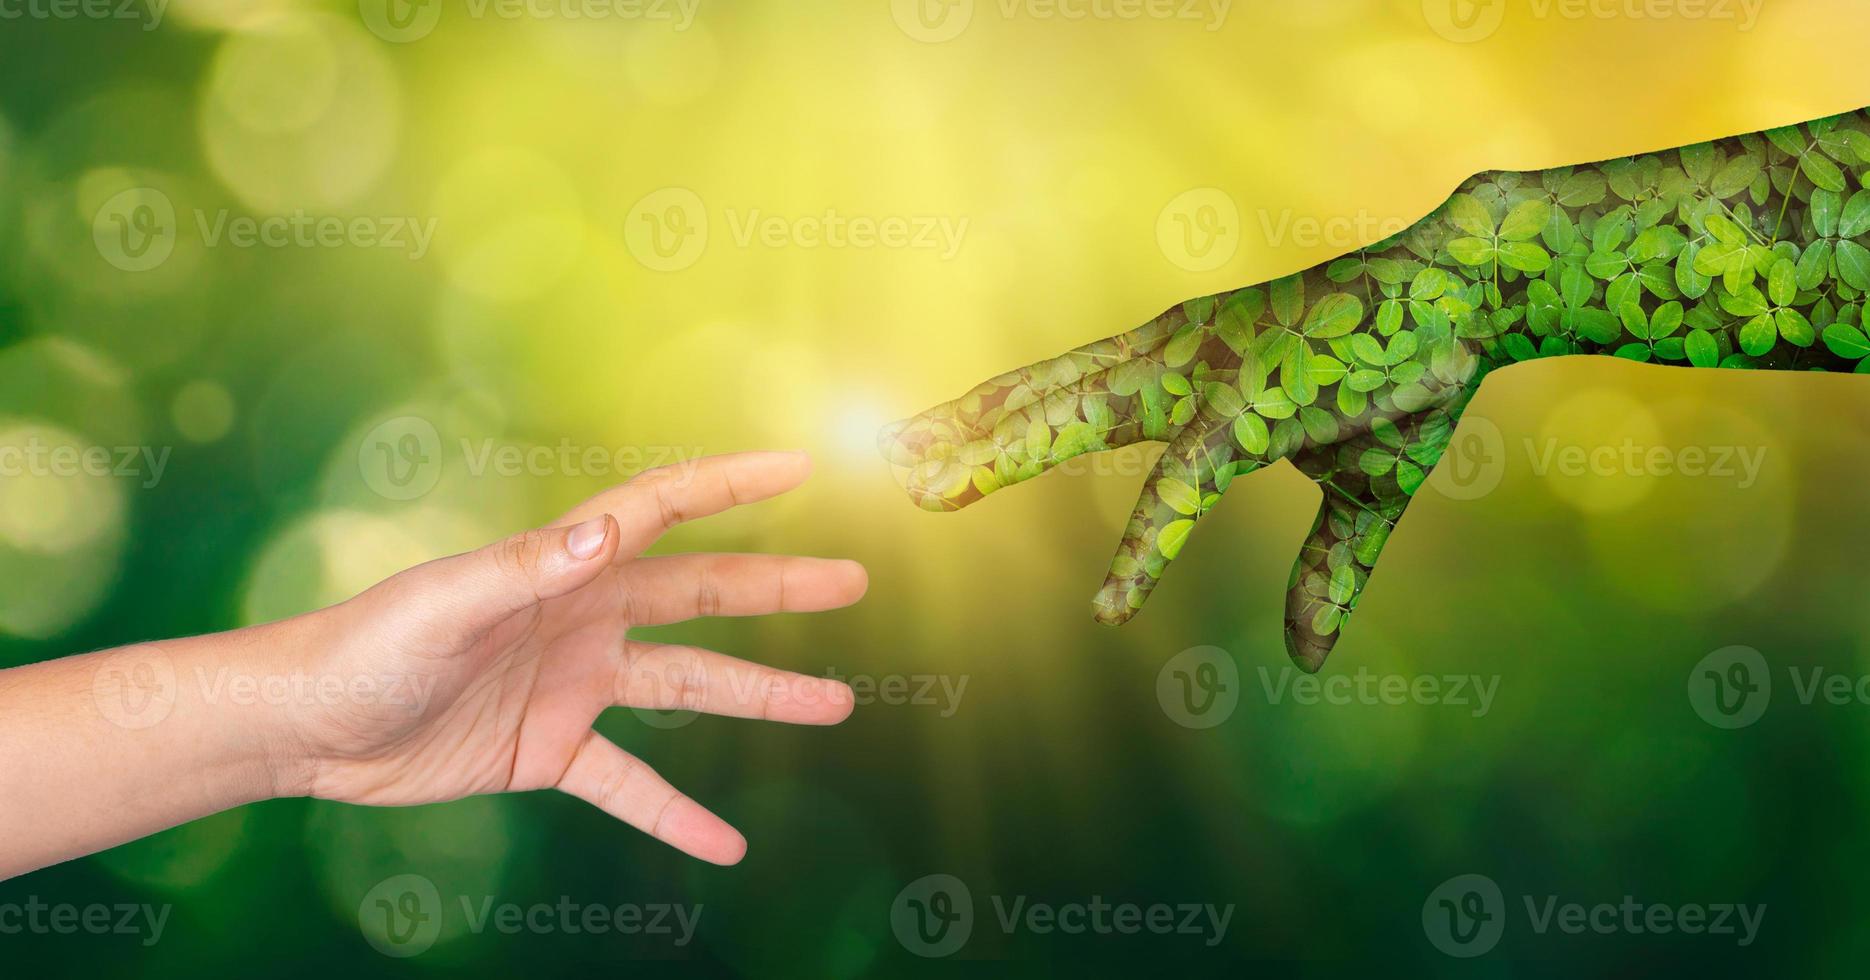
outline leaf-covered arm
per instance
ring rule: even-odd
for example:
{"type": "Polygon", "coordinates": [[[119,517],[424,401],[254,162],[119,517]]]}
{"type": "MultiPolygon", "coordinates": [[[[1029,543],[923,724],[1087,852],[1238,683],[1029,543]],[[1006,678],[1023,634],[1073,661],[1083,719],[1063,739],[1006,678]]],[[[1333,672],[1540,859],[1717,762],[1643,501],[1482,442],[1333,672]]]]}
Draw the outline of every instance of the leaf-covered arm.
{"type": "Polygon", "coordinates": [[[1154,440],[1169,444],[1143,490],[1094,609],[1101,622],[1120,623],[1134,615],[1197,524],[1238,476],[1286,458],[1321,487],[1322,509],[1298,559],[1287,596],[1286,643],[1294,662],[1315,671],[1338,639],[1388,538],[1449,442],[1461,412],[1483,377],[1494,368],[1543,357],[1591,353],[1682,366],[1870,372],[1870,116],[1861,110],[1804,124],[1583,166],[1481,174],[1465,182],[1441,207],[1400,235],[1280,280],[1182,303],[1138,329],[996,379],[960,399],[889,428],[882,443],[914,500],[932,510],[956,509],[1080,454],[1154,440]]]}

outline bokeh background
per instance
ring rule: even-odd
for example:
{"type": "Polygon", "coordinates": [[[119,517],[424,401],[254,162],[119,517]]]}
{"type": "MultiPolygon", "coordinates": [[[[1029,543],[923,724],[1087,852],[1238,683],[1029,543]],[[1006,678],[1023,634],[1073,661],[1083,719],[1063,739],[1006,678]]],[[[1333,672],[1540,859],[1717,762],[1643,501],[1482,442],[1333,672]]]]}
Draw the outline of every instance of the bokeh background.
{"type": "Polygon", "coordinates": [[[1481,678],[1491,703],[1297,703],[1279,639],[1283,587],[1317,491],[1286,467],[1237,483],[1132,626],[1097,628],[1087,609],[1150,458],[1136,453],[1086,462],[952,516],[917,512],[874,452],[874,430],[1004,370],[1129,327],[1177,301],[1308,267],[1425,214],[1470,172],[1604,159],[1870,105],[1870,82],[1851,40],[1870,33],[1870,9],[1845,0],[1696,4],[1435,0],[1144,6],[1004,2],[378,3],[175,0],[106,17],[22,2],[0,24],[0,445],[146,448],[128,474],[0,476],[0,665],[277,618],[343,598],[396,569],[534,524],[646,463],[760,446],[811,449],[818,475],[793,496],[678,530],[664,549],[771,549],[862,558],[874,583],[864,604],[835,614],[670,627],[658,633],[791,668],[885,686],[840,730],[614,711],[599,726],[747,832],[752,852],[733,870],[696,865],[570,799],[544,794],[393,811],[276,800],[0,885],[0,901],[172,905],[162,937],[0,934],[0,972],[588,973],[594,970],[797,977],[1209,967],[1455,969],[1423,917],[1432,892],[1455,875],[1483,874],[1503,890],[1505,934],[1462,970],[1502,976],[1638,965],[1836,973],[1870,955],[1862,814],[1870,804],[1866,535],[1870,391],[1851,379],[1692,372],[1582,360],[1522,366],[1491,380],[1471,411],[1465,469],[1411,508],[1326,675],[1481,678]],[[1522,899],[1766,905],[1759,937],[1536,932],[1522,899]],[[702,905],[695,938],[474,932],[458,902],[558,903],[702,905]],[[1009,902],[1233,905],[1225,936],[1061,934],[999,927],[993,897],[1009,902]],[[1704,656],[1735,644],[1758,650],[1772,674],[1771,707],[1737,730],[1705,722],[1690,685],[1704,656]],[[971,937],[946,959],[925,959],[891,924],[907,885],[933,873],[963,881],[975,904],[971,937]],[[447,910],[433,945],[406,960],[383,956],[365,897],[404,873],[432,881],[447,910]],[[242,221],[344,219],[320,235],[240,245],[242,221]],[[1553,453],[1628,447],[1652,462],[1567,471],[1553,453]],[[1850,695],[1804,703],[1790,677],[1842,676],[1850,695]],[[551,449],[514,474],[475,461],[504,447],[551,449]],[[1176,699],[1189,678],[1218,678],[1205,714],[1176,699]],[[1697,451],[1731,466],[1683,476],[1697,451]]]}

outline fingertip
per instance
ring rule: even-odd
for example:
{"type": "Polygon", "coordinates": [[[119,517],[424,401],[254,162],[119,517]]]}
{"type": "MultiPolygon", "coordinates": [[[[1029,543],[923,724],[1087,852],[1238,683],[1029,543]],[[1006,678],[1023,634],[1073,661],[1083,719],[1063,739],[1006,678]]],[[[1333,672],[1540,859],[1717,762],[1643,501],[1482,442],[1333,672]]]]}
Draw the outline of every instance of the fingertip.
{"type": "Polygon", "coordinates": [[[1101,625],[1112,627],[1121,626],[1130,620],[1138,610],[1129,604],[1129,591],[1121,585],[1107,584],[1094,598],[1092,602],[1093,619],[1101,625]]]}
{"type": "Polygon", "coordinates": [[[867,568],[861,563],[855,560],[847,559],[839,560],[840,571],[846,578],[851,594],[849,602],[853,603],[863,598],[867,593],[869,582],[867,568]]]}
{"type": "Polygon", "coordinates": [[[671,804],[671,811],[663,819],[655,835],[691,856],[721,866],[730,866],[738,863],[746,853],[747,843],[743,835],[720,817],[695,801],[685,798],[671,804]]]}
{"type": "Polygon", "coordinates": [[[826,685],[828,695],[825,701],[829,709],[823,714],[821,723],[825,725],[837,725],[851,717],[854,712],[855,702],[854,691],[847,682],[827,678],[820,681],[826,685]]]}

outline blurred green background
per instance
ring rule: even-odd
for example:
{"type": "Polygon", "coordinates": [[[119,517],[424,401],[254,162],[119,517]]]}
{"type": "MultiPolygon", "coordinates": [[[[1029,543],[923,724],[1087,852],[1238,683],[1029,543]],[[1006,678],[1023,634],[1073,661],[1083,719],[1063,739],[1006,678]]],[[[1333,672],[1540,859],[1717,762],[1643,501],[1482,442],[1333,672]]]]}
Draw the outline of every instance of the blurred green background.
{"type": "Polygon", "coordinates": [[[1584,360],[1519,367],[1489,380],[1454,451],[1465,464],[1412,509],[1325,676],[1443,684],[1437,696],[1296,701],[1278,634],[1283,588],[1316,492],[1285,467],[1236,485],[1133,625],[1096,628],[1087,608],[1150,459],[1142,453],[1084,462],[955,516],[916,512],[871,448],[875,429],[1001,371],[1137,324],[1176,301],[1303,268],[1420,216],[1470,172],[1603,159],[1870,105],[1870,83],[1845,39],[1866,36],[1870,12],[1845,0],[1567,5],[1491,0],[1144,6],[994,2],[313,3],[194,0],[95,7],[0,1],[0,449],[131,447],[126,472],[0,475],[0,665],[277,618],[343,598],[396,569],[537,523],[644,464],[757,446],[810,448],[819,474],[793,496],[678,530],[661,547],[849,554],[871,567],[871,595],[851,611],[657,631],[792,669],[850,677],[881,692],[836,730],[613,711],[599,727],[747,832],[750,856],[732,870],[695,864],[569,798],[539,794],[395,811],[286,800],[246,808],[0,885],[0,904],[171,906],[161,937],[0,931],[0,974],[268,972],[713,973],[789,977],[1214,968],[1455,970],[1436,927],[1438,887],[1461,874],[1495,882],[1504,932],[1459,969],[1502,976],[1629,967],[1839,973],[1870,955],[1859,827],[1870,791],[1862,492],[1870,477],[1870,391],[1852,379],[1685,372],[1584,360]],[[1765,904],[1758,937],[1538,930],[1524,904],[1622,902],[1657,906],[1765,904]],[[474,929],[462,906],[560,904],[701,907],[693,937],[474,929]],[[1231,905],[1222,936],[1003,929],[995,903],[1062,906],[1231,905]],[[1773,690],[1757,722],[1729,729],[1696,688],[1704,656],[1736,644],[1759,650],[1773,690]],[[952,952],[919,941],[913,918],[938,873],[971,895],[971,930],[952,952]],[[409,874],[433,884],[440,932],[400,945],[373,903],[409,874]],[[1845,679],[1843,703],[1800,696],[1814,669],[1845,679]],[[512,472],[480,460],[543,447],[512,472]]]}

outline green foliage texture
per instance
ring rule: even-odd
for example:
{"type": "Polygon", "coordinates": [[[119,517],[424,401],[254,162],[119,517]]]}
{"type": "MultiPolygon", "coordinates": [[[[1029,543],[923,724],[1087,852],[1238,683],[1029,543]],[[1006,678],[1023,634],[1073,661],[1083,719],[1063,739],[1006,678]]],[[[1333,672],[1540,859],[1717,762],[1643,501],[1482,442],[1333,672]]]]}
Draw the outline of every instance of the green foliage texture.
{"type": "Polygon", "coordinates": [[[929,510],[954,510],[1074,457],[1144,442],[1168,443],[1144,489],[1094,607],[1099,621],[1122,624],[1139,610],[1192,531],[1236,479],[1277,460],[1289,460],[1323,489],[1323,505],[1293,570],[1286,602],[1287,653],[1305,670],[1318,670],[1341,634],[1391,533],[1449,443],[1461,414],[1483,380],[1500,367],[1546,357],[1594,355],[1694,367],[1870,373],[1870,109],[1793,126],[1584,166],[1475,175],[1430,215],[1388,240],[1272,282],[1186,301],[1131,331],[997,377],[957,399],[887,428],[881,443],[916,503],[929,510]]]}

